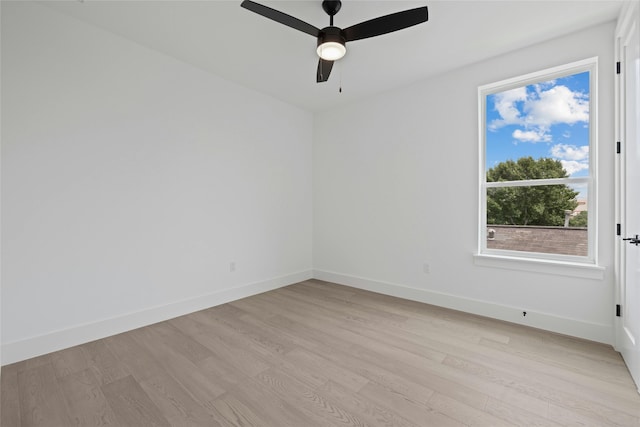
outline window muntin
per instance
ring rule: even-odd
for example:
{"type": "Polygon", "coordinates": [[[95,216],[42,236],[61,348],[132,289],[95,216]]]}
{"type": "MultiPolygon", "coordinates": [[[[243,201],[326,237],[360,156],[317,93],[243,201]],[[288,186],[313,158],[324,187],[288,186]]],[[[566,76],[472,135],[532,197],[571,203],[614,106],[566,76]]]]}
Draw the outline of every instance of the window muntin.
{"type": "Polygon", "coordinates": [[[596,83],[597,58],[587,60],[480,87],[479,92],[480,120],[480,203],[479,254],[588,263],[595,263],[595,219],[596,197],[595,187],[596,83]]]}

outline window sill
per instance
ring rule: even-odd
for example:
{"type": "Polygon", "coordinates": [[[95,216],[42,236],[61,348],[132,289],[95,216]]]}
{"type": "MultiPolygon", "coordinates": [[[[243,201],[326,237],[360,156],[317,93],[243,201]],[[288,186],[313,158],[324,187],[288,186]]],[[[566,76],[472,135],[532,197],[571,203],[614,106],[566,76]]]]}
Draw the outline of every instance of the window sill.
{"type": "Polygon", "coordinates": [[[604,280],[605,267],[592,264],[587,264],[572,262],[547,260],[543,259],[524,258],[483,254],[474,254],[474,260],[475,264],[481,266],[499,268],[532,272],[581,278],[596,280],[604,280]]]}

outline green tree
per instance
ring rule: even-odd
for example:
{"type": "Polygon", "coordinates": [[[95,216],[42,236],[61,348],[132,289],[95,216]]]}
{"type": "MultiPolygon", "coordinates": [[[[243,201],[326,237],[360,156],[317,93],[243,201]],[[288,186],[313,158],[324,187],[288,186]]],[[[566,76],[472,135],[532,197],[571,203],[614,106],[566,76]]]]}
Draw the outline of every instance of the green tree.
{"type": "MultiPolygon", "coordinates": [[[[566,185],[560,185],[487,188],[487,224],[533,225],[560,226],[564,224],[564,210],[574,210],[578,204],[575,198],[579,193],[566,185]]],[[[516,161],[510,160],[500,163],[487,171],[487,182],[511,181],[541,179],[564,178],[568,176],[560,161],[549,158],[541,158],[536,160],[531,157],[522,157],[516,161]]]]}
{"type": "Polygon", "coordinates": [[[588,221],[588,215],[587,211],[583,211],[576,215],[577,216],[571,218],[569,224],[569,226],[574,227],[587,227],[588,221]]]}

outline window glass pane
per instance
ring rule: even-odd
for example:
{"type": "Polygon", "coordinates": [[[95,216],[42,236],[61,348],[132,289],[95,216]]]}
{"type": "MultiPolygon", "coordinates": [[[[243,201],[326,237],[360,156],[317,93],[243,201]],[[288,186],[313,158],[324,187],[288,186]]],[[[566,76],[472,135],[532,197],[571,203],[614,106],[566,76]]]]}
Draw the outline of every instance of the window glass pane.
{"type": "Polygon", "coordinates": [[[487,95],[485,121],[486,165],[487,181],[501,181],[589,176],[589,71],[575,74],[487,95]]]}
{"type": "Polygon", "coordinates": [[[487,249],[495,249],[567,255],[588,256],[587,209],[587,199],[580,199],[581,191],[586,191],[585,187],[562,185],[547,185],[545,186],[527,186],[492,188],[487,188],[486,196],[487,204],[487,249]]]}

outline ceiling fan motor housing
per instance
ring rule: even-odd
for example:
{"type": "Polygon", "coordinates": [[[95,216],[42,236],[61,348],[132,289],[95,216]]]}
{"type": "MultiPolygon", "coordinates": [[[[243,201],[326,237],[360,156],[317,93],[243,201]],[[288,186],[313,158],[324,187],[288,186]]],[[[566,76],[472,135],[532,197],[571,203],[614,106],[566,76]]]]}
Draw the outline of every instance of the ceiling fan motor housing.
{"type": "Polygon", "coordinates": [[[339,28],[334,26],[330,26],[322,29],[318,36],[317,43],[317,47],[327,42],[335,42],[344,45],[346,44],[346,40],[342,34],[342,30],[339,28]]]}

